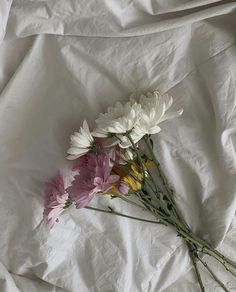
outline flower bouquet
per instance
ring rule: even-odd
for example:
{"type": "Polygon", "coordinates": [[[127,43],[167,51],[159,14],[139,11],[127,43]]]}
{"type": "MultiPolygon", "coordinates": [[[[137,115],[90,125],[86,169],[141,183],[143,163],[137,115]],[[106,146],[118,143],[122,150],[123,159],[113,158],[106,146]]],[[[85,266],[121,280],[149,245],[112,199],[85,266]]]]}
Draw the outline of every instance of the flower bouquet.
{"type": "Polygon", "coordinates": [[[194,266],[201,291],[206,291],[197,265],[202,264],[224,291],[229,291],[205,261],[203,255],[214,257],[226,270],[236,278],[236,264],[216,250],[210,244],[193,233],[185,221],[176,204],[174,192],[167,180],[153,151],[152,135],[161,131],[160,124],[166,120],[180,116],[184,110],[170,111],[174,99],[167,94],[163,95],[156,91],[142,96],[137,100],[135,94],[131,95],[130,100],[126,103],[117,102],[113,107],[109,107],[106,113],[100,114],[96,121],[96,128],[91,132],[85,120],[80,130],[71,136],[71,143],[67,158],[72,161],[69,173],[59,172],[57,176],[46,184],[44,206],[44,216],[48,224],[52,227],[58,220],[59,215],[67,208],[73,206],[79,209],[84,207],[91,210],[142,221],[164,225],[175,230],[177,235],[182,237],[189,251],[189,255],[194,266]],[[117,212],[111,208],[101,209],[88,206],[89,202],[97,195],[109,195],[111,199],[117,199],[122,200],[152,214],[153,220],[144,219],[117,212]]]}

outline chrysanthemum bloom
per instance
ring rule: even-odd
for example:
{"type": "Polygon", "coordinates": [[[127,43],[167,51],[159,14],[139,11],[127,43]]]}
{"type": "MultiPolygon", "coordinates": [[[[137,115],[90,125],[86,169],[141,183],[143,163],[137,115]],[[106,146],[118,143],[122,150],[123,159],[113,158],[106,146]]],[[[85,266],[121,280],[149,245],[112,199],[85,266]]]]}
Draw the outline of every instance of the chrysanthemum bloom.
{"type": "MultiPolygon", "coordinates": [[[[146,134],[155,134],[161,131],[160,125],[159,124],[164,121],[170,119],[180,116],[183,112],[183,109],[175,111],[169,111],[169,110],[173,103],[173,98],[167,94],[161,95],[157,90],[152,93],[149,92],[145,95],[141,95],[139,102],[141,106],[140,117],[130,133],[129,134],[134,143],[138,143],[146,134]]],[[[121,138],[122,142],[120,144],[121,147],[126,148],[131,146],[130,140],[126,135],[121,138]]],[[[134,99],[134,94],[130,96],[131,102],[136,103],[134,99]]]]}
{"type": "Polygon", "coordinates": [[[130,96],[131,101],[123,105],[123,104],[119,102],[113,107],[108,108],[108,112],[104,114],[100,114],[99,118],[96,120],[97,128],[93,132],[94,136],[103,137],[107,137],[112,135],[117,137],[119,141],[119,146],[126,149],[132,145],[130,137],[135,145],[141,138],[147,134],[153,134],[158,133],[161,129],[159,125],[163,121],[177,117],[183,113],[183,109],[178,110],[170,113],[169,109],[173,103],[173,99],[167,94],[162,95],[156,91],[152,93],[148,93],[145,95],[141,95],[139,102],[134,101],[134,94],[130,96]]]}
{"type": "Polygon", "coordinates": [[[76,175],[72,184],[68,189],[68,191],[73,201],[78,206],[76,207],[81,208],[88,204],[96,193],[104,193],[111,189],[113,185],[119,181],[119,176],[111,173],[112,169],[110,162],[109,156],[104,154],[95,155],[95,153],[89,153],[84,156],[78,159],[78,163],[76,165],[79,175],[76,175]]]}
{"type": "Polygon", "coordinates": [[[71,137],[71,145],[67,152],[70,155],[66,157],[70,160],[74,160],[85,154],[94,148],[95,144],[93,136],[91,134],[86,120],[85,120],[82,127],[80,127],[80,131],[79,132],[75,132],[71,137]]]}
{"type": "Polygon", "coordinates": [[[169,111],[169,110],[173,103],[173,98],[167,94],[161,95],[157,90],[152,93],[149,92],[145,95],[141,95],[140,99],[140,103],[142,108],[142,113],[140,118],[134,130],[140,137],[140,138],[147,134],[155,134],[161,131],[159,124],[164,121],[167,120],[178,117],[183,113],[183,108],[176,111],[169,111]]]}
{"type": "Polygon", "coordinates": [[[47,183],[46,182],[46,186],[44,194],[44,218],[46,218],[47,223],[52,227],[58,220],[59,215],[71,204],[70,199],[68,195],[65,190],[67,186],[66,184],[64,175],[60,172],[59,172],[56,177],[47,183]]]}
{"type": "Polygon", "coordinates": [[[99,118],[95,121],[98,127],[93,131],[93,135],[97,137],[108,137],[113,134],[118,135],[123,135],[128,132],[132,130],[138,121],[140,117],[141,106],[135,102],[132,104],[129,102],[122,104],[121,102],[117,102],[114,107],[109,107],[107,113],[99,115],[99,118]]]}

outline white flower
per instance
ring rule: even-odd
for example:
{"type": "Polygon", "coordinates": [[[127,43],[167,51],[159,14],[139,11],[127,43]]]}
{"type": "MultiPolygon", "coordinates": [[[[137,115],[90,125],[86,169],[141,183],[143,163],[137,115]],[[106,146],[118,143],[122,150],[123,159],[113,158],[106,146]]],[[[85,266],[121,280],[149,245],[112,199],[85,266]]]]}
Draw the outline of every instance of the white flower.
{"type": "Polygon", "coordinates": [[[135,145],[141,138],[147,134],[154,134],[161,131],[159,124],[164,121],[170,119],[180,116],[183,112],[183,108],[177,111],[171,112],[169,110],[174,100],[167,94],[161,95],[159,92],[155,91],[153,93],[149,93],[141,96],[138,104],[134,99],[134,94],[131,94],[130,101],[123,105],[121,102],[117,102],[114,107],[109,107],[106,114],[100,114],[99,118],[96,120],[97,128],[93,131],[93,135],[97,137],[108,137],[113,133],[119,140],[119,146],[126,149],[132,145],[130,138],[135,145]]]}
{"type": "Polygon", "coordinates": [[[132,129],[129,133],[129,137],[128,137],[125,135],[117,135],[117,136],[119,140],[119,146],[122,148],[127,148],[131,146],[132,144],[130,140],[131,137],[133,143],[135,144],[144,136],[141,132],[141,135],[138,127],[138,125],[132,129]]]}
{"type": "Polygon", "coordinates": [[[120,153],[121,158],[125,161],[133,161],[134,159],[134,153],[130,150],[132,149],[127,148],[122,150],[124,151],[120,153]]]}
{"type": "Polygon", "coordinates": [[[168,111],[173,103],[173,98],[167,94],[161,95],[159,92],[155,91],[152,93],[147,93],[147,95],[141,95],[140,99],[140,103],[142,108],[142,113],[139,122],[136,126],[135,130],[138,135],[155,134],[161,131],[159,124],[164,121],[170,119],[180,116],[183,112],[183,108],[177,111],[168,111]]]}
{"type": "Polygon", "coordinates": [[[133,103],[128,102],[124,105],[118,101],[114,107],[109,107],[107,113],[104,114],[100,114],[98,119],[96,120],[97,128],[93,131],[93,135],[97,137],[107,137],[111,134],[121,135],[125,135],[125,134],[133,129],[137,123],[140,117],[141,105],[135,102],[133,103]]]}
{"type": "MultiPolygon", "coordinates": [[[[152,93],[149,92],[145,95],[141,95],[139,102],[141,106],[141,111],[139,112],[140,116],[137,122],[132,130],[129,134],[135,144],[140,140],[147,134],[155,134],[161,131],[159,124],[164,121],[170,119],[180,116],[183,112],[183,109],[178,110],[173,112],[169,111],[170,108],[173,103],[173,98],[167,94],[161,95],[159,92],[155,91],[152,93]]],[[[118,144],[123,148],[127,148],[131,146],[131,142],[127,136],[120,137],[121,142],[118,144]]],[[[136,103],[134,97],[134,93],[130,97],[131,103],[136,103]]]]}
{"type": "Polygon", "coordinates": [[[94,139],[91,134],[86,120],[84,120],[82,128],[81,126],[79,132],[75,132],[72,136],[71,134],[71,145],[67,152],[70,155],[66,157],[70,160],[72,160],[76,159],[85,154],[93,148],[95,141],[94,143],[94,139]]]}

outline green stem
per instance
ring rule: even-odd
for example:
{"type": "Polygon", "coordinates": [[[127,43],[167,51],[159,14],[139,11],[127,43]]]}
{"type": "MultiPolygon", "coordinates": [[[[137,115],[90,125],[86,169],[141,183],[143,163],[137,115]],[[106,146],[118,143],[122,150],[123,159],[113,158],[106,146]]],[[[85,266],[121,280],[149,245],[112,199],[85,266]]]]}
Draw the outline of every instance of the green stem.
{"type": "Polygon", "coordinates": [[[189,250],[189,254],[195,270],[199,285],[202,292],[205,292],[205,290],[202,280],[197,264],[196,257],[195,253],[192,247],[188,242],[187,245],[189,250]]]}
{"type": "MultiPolygon", "coordinates": [[[[135,152],[138,158],[141,168],[142,168],[143,176],[145,182],[146,184],[145,177],[145,167],[143,163],[142,159],[139,152],[134,143],[132,138],[128,132],[127,135],[127,136],[130,141],[135,152]]],[[[150,188],[154,191],[152,188],[152,186],[147,182],[150,188]]],[[[156,186],[155,182],[153,180],[154,185],[156,186]]],[[[169,213],[168,210],[167,211],[166,209],[167,213],[169,213]]],[[[150,176],[151,178],[153,177],[151,176],[150,176]]]]}
{"type": "Polygon", "coordinates": [[[208,271],[216,282],[222,287],[225,292],[229,292],[229,291],[225,286],[215,274],[207,264],[205,261],[203,261],[199,256],[198,258],[199,260],[202,264],[208,271]]]}
{"type": "Polygon", "coordinates": [[[140,208],[143,209],[144,209],[144,207],[128,199],[123,195],[121,195],[117,193],[114,192],[110,194],[112,194],[112,195],[118,198],[119,198],[124,201],[130,204],[140,208]]]}
{"type": "Polygon", "coordinates": [[[155,155],[152,149],[149,137],[146,136],[144,139],[148,149],[157,168],[159,176],[166,191],[166,193],[165,193],[172,204],[174,208],[175,212],[176,215],[181,223],[181,227],[185,232],[190,233],[195,238],[193,239],[198,241],[202,247],[202,251],[218,260],[235,278],[236,276],[236,272],[234,269],[236,268],[236,264],[222,255],[222,254],[215,250],[205,241],[198,238],[191,232],[189,227],[185,221],[174,200],[172,190],[170,191],[171,188],[169,188],[168,184],[160,168],[160,164],[155,155]]]}
{"type": "Polygon", "coordinates": [[[155,195],[156,200],[160,200],[160,197],[159,199],[157,189],[154,183],[153,182],[152,178],[150,177],[154,186],[154,188],[151,183],[151,181],[150,183],[148,178],[147,180],[146,178],[145,183],[151,190],[155,195]]]}
{"type": "Polygon", "coordinates": [[[146,200],[146,198],[145,193],[141,190],[135,193],[140,193],[140,196],[139,197],[141,201],[145,206],[147,208],[148,206],[149,211],[156,216],[158,215],[161,219],[166,221],[169,225],[173,225],[169,222],[169,218],[168,214],[166,214],[157,208],[152,203],[152,202],[146,200]]]}
{"type": "MultiPolygon", "coordinates": [[[[203,240],[199,238],[193,233],[189,230],[186,230],[186,229],[185,225],[176,218],[170,217],[172,218],[169,218],[165,216],[156,209],[155,208],[155,207],[151,205],[151,209],[148,209],[156,216],[160,216],[160,219],[164,220],[168,225],[174,227],[179,234],[184,238],[187,243],[194,244],[200,249],[200,251],[214,258],[224,266],[227,271],[229,271],[236,279],[236,272],[235,268],[231,265],[223,255],[211,247],[208,243],[203,240]]],[[[146,203],[150,206],[149,202],[146,203]]]]}
{"type": "Polygon", "coordinates": [[[106,213],[114,215],[123,217],[135,220],[149,223],[158,224],[162,224],[161,222],[157,221],[149,220],[136,217],[127,215],[122,213],[117,212],[111,209],[109,210],[111,211],[102,209],[89,206],[84,207],[87,209],[89,209],[95,211],[106,213]]]}
{"type": "Polygon", "coordinates": [[[154,153],[150,142],[150,138],[146,136],[145,135],[144,140],[149,151],[152,157],[152,159],[156,166],[159,173],[158,173],[160,178],[162,182],[164,187],[165,187],[167,183],[165,177],[163,175],[161,170],[160,169],[160,164],[156,157],[154,153]]]}
{"type": "Polygon", "coordinates": [[[224,266],[224,268],[234,276],[235,279],[236,277],[236,271],[234,267],[232,267],[232,265],[228,262],[227,261],[224,257],[225,256],[220,255],[219,257],[219,253],[213,249],[206,248],[205,252],[203,249],[203,253],[204,253],[213,257],[224,266]]]}
{"type": "Polygon", "coordinates": [[[236,279],[236,271],[234,267],[232,267],[230,263],[228,263],[224,256],[217,251],[211,247],[209,246],[210,245],[196,236],[191,232],[187,232],[179,226],[178,225],[174,223],[173,225],[175,226],[179,234],[181,234],[187,242],[196,244],[200,249],[200,251],[214,258],[224,266],[227,271],[229,271],[236,279]]]}
{"type": "MultiPolygon", "coordinates": [[[[165,194],[169,201],[172,205],[174,209],[175,216],[182,221],[187,229],[189,230],[189,227],[186,222],[178,208],[174,200],[172,191],[169,190],[171,189],[169,186],[160,168],[160,164],[155,155],[152,148],[149,137],[145,135],[144,140],[145,142],[149,152],[151,155],[152,159],[155,164],[160,178],[163,186],[162,190],[164,194],[165,194]]],[[[156,182],[153,179],[154,183],[156,182]]]]}
{"type": "Polygon", "coordinates": [[[137,149],[131,136],[128,132],[127,134],[126,134],[131,143],[134,150],[137,156],[139,163],[141,167],[143,176],[143,180],[145,180],[145,167],[144,167],[142,159],[138,150],[137,149]]]}

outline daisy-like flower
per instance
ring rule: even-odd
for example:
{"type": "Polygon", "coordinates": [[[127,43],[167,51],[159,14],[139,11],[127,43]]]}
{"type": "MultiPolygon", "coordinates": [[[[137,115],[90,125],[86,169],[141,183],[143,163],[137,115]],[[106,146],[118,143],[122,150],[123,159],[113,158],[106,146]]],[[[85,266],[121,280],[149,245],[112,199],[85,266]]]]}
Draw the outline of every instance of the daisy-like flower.
{"type": "Polygon", "coordinates": [[[95,146],[95,142],[93,137],[90,132],[88,124],[86,120],[84,120],[83,125],[80,129],[79,132],[75,132],[72,136],[71,134],[71,145],[67,152],[69,154],[67,157],[67,159],[72,160],[74,160],[85,154],[91,150],[95,146]]]}
{"type": "Polygon", "coordinates": [[[179,116],[183,113],[183,109],[175,111],[169,111],[169,109],[173,103],[173,98],[167,94],[161,95],[157,90],[152,93],[148,92],[147,95],[141,95],[140,99],[140,103],[142,108],[142,114],[136,129],[137,133],[139,132],[143,135],[148,134],[155,134],[161,131],[159,124],[164,121],[170,119],[175,118],[179,116]]]}
{"type": "Polygon", "coordinates": [[[167,94],[161,95],[159,92],[155,91],[152,93],[148,93],[145,95],[141,95],[139,102],[134,101],[134,94],[130,96],[131,101],[124,104],[117,102],[114,107],[109,107],[106,114],[100,114],[99,118],[96,120],[97,128],[93,131],[93,135],[97,137],[103,137],[116,136],[119,141],[119,146],[122,148],[129,148],[132,144],[129,138],[131,138],[134,144],[138,143],[141,138],[147,134],[155,134],[161,131],[159,124],[164,121],[170,119],[180,116],[183,112],[183,108],[177,111],[168,111],[173,103],[173,99],[167,94]]]}
{"type": "Polygon", "coordinates": [[[135,102],[134,103],[128,102],[124,104],[117,102],[114,107],[109,107],[107,113],[99,115],[99,118],[95,121],[98,127],[93,131],[93,135],[97,137],[108,137],[113,134],[122,136],[133,129],[137,123],[140,117],[141,106],[135,102]]]}
{"type": "Polygon", "coordinates": [[[110,162],[110,157],[105,154],[101,154],[97,155],[94,153],[89,153],[84,156],[80,157],[76,166],[79,173],[79,175],[74,176],[74,180],[69,188],[67,189],[73,201],[79,209],[87,205],[97,193],[105,193],[113,187],[119,180],[119,176],[111,173],[112,169],[110,162]]]}
{"type": "MultiPolygon", "coordinates": [[[[141,106],[140,119],[139,117],[138,121],[135,126],[130,133],[130,136],[136,144],[141,138],[147,134],[155,134],[161,131],[159,124],[164,121],[170,119],[180,116],[183,112],[183,109],[175,111],[169,111],[169,110],[173,103],[173,98],[167,94],[161,95],[157,90],[152,93],[149,92],[145,95],[141,95],[139,102],[141,106]]],[[[120,146],[124,148],[130,147],[131,145],[130,141],[129,141],[128,137],[124,136],[121,140],[120,146]]],[[[135,103],[134,98],[133,100],[134,95],[131,95],[131,102],[135,103]]]]}
{"type": "Polygon", "coordinates": [[[65,209],[70,206],[71,202],[68,194],[65,190],[67,186],[66,185],[66,181],[64,175],[60,172],[59,172],[56,177],[47,183],[46,182],[46,187],[44,193],[44,217],[51,228],[57,221],[58,223],[58,218],[59,216],[64,210],[65,209]]]}

